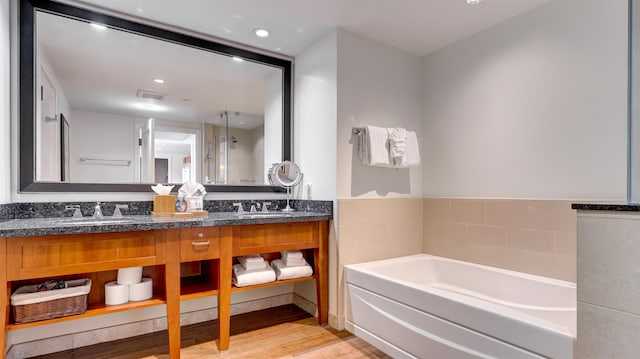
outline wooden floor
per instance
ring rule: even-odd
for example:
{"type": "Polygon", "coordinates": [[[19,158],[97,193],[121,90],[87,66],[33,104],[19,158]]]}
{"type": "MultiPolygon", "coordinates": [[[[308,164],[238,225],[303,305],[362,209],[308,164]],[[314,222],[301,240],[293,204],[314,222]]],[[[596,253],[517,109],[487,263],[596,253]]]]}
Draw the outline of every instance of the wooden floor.
{"type": "MultiPolygon", "coordinates": [[[[318,326],[317,319],[293,305],[288,305],[235,316],[231,317],[231,334],[229,351],[219,353],[216,345],[217,333],[217,321],[206,322],[182,327],[181,359],[212,358],[236,358],[251,359],[280,358],[313,359],[336,358],[391,358],[374,347],[345,331],[338,331],[331,328],[318,326]]],[[[159,332],[37,357],[43,359],[168,359],[167,331],[159,332]]]]}

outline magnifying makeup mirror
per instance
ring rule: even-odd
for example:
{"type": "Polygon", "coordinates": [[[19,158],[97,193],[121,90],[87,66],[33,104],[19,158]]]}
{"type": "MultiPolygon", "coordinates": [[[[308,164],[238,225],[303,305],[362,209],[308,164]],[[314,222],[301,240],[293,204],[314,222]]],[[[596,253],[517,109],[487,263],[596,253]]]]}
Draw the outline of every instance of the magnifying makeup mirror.
{"type": "Polygon", "coordinates": [[[301,173],[298,165],[290,161],[285,161],[273,164],[269,170],[268,175],[269,182],[273,185],[276,185],[287,189],[287,203],[286,208],[281,210],[285,212],[290,212],[294,211],[289,204],[290,194],[291,188],[295,186],[301,182],[303,174],[301,173]]]}

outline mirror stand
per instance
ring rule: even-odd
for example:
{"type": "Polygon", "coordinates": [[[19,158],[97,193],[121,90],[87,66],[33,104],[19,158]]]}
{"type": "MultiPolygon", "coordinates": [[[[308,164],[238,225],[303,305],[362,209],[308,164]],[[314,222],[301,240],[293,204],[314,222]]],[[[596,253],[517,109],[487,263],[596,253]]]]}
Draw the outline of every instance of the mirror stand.
{"type": "Polygon", "coordinates": [[[286,188],[287,192],[286,199],[286,207],[281,211],[285,212],[291,212],[296,211],[292,208],[291,208],[289,203],[290,197],[291,186],[287,186],[286,188]]]}

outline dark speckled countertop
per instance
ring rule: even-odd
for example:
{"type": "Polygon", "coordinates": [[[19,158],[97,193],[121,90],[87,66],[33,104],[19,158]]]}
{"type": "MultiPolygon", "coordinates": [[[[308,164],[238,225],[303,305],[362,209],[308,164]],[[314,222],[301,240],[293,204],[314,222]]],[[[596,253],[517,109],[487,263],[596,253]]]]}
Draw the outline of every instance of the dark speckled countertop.
{"type": "Polygon", "coordinates": [[[179,228],[255,224],[297,222],[327,220],[332,219],[332,214],[328,212],[309,212],[297,211],[295,212],[271,212],[265,216],[260,213],[248,213],[240,214],[228,212],[217,212],[209,213],[207,217],[156,217],[148,215],[136,215],[119,218],[106,217],[94,220],[86,217],[82,219],[66,218],[41,218],[0,220],[0,237],[15,237],[53,235],[136,231],[179,228]]]}

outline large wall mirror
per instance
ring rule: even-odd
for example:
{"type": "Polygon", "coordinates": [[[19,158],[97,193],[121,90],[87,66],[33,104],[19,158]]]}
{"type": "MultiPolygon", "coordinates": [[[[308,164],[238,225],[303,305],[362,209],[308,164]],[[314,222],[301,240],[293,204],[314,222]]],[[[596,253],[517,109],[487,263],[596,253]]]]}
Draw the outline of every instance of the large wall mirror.
{"type": "Polygon", "coordinates": [[[51,1],[21,0],[20,14],[20,192],[95,191],[147,191],[152,183],[181,183],[192,181],[206,185],[208,192],[225,191],[282,191],[268,183],[267,172],[271,164],[291,159],[291,61],[245,50],[51,1]]]}

